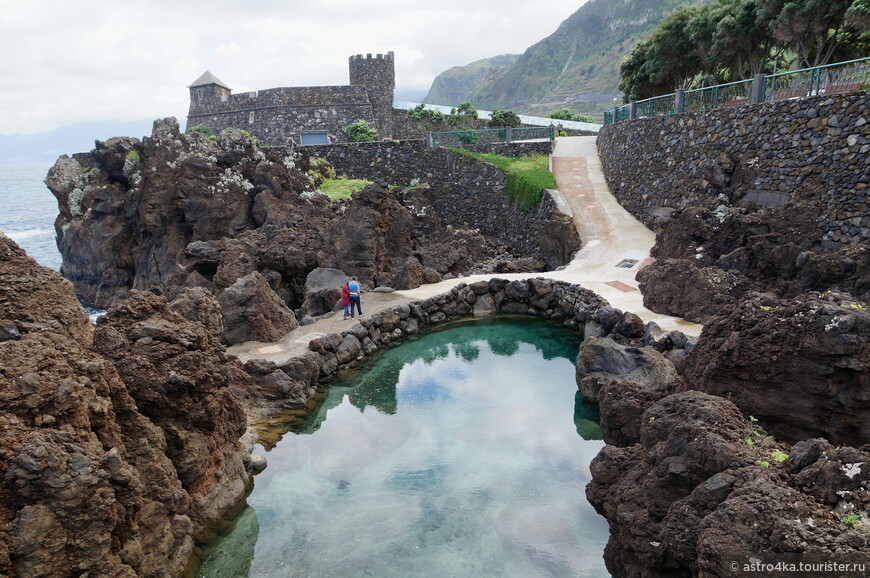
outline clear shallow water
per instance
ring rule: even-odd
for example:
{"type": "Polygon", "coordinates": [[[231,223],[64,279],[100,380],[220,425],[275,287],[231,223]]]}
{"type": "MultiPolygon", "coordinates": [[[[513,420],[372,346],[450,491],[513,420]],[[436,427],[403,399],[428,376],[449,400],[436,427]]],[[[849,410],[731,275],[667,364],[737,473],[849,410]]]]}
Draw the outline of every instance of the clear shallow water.
{"type": "Polygon", "coordinates": [[[198,576],[218,577],[327,576],[608,576],[602,560],[608,527],[585,500],[585,486],[590,479],[588,464],[602,446],[596,408],[584,408],[576,390],[573,364],[579,345],[578,334],[531,319],[525,318],[454,324],[384,353],[373,363],[334,382],[322,407],[305,431],[286,434],[266,456],[269,467],[255,479],[255,487],[233,530],[213,547],[198,576]]]}

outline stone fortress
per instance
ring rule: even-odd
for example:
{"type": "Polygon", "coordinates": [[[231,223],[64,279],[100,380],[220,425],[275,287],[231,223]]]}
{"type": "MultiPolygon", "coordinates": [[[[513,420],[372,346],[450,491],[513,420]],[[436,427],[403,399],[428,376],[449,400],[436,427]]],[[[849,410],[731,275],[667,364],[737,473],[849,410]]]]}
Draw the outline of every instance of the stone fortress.
{"type": "Polygon", "coordinates": [[[208,71],[190,85],[190,105],[187,121],[187,128],[202,124],[209,126],[215,135],[227,127],[243,129],[259,138],[262,144],[277,146],[291,144],[322,144],[350,142],[344,129],[347,125],[362,120],[376,128],[380,139],[408,136],[407,112],[392,107],[395,84],[394,52],[384,54],[353,55],[349,59],[349,85],[314,87],[282,87],[236,94],[232,94],[232,89],[208,71]]]}

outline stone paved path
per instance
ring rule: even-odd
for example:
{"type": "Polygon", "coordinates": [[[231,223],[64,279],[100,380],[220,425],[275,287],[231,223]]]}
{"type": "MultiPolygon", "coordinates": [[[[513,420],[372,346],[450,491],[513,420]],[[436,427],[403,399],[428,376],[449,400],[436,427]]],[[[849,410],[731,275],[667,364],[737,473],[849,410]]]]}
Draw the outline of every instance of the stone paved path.
{"type": "MultiPolygon", "coordinates": [[[[533,277],[545,277],[581,285],[603,296],[613,307],[639,315],[645,321],[654,321],[665,330],[677,329],[690,336],[699,336],[702,326],[677,318],[656,314],[643,307],[642,297],[634,278],[638,270],[651,261],[649,253],[655,241],[654,234],[621,207],[608,190],[601,168],[595,143],[596,137],[564,137],[557,139],[552,161],[552,169],[561,195],[565,202],[564,211],[572,215],[584,246],[563,270],[543,273],[477,275],[425,285],[415,289],[388,293],[362,293],[363,311],[367,315],[404,303],[417,301],[449,291],[454,285],[493,278],[522,279],[533,277]]],[[[305,351],[310,340],[325,334],[343,331],[352,325],[353,321],[344,321],[340,314],[322,319],[311,325],[299,327],[276,343],[250,342],[229,348],[228,352],[239,357],[243,362],[253,357],[264,357],[278,363],[305,351]]]]}

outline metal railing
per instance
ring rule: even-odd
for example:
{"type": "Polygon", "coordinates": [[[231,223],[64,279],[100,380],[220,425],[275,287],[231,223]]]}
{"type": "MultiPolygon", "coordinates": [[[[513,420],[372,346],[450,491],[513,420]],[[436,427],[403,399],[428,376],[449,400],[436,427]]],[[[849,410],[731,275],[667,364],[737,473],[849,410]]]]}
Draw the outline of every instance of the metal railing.
{"type": "Polygon", "coordinates": [[[480,144],[507,143],[524,141],[547,140],[553,141],[555,137],[555,128],[551,125],[544,127],[510,127],[490,129],[465,129],[435,132],[428,133],[428,146],[464,146],[480,144]]]}
{"type": "Polygon", "coordinates": [[[694,111],[709,110],[718,108],[738,106],[750,103],[752,91],[753,80],[741,81],[686,91],[683,94],[683,104],[682,111],[694,111]]]}
{"type": "Polygon", "coordinates": [[[775,101],[796,98],[802,98],[824,94],[833,94],[865,89],[870,87],[870,57],[836,64],[781,73],[765,76],[765,101],[775,101]]]}
{"type": "Polygon", "coordinates": [[[654,116],[658,115],[673,114],[675,105],[675,94],[662,96],[635,102],[635,118],[641,118],[654,116]]]}
{"type": "Polygon", "coordinates": [[[682,90],[672,94],[632,102],[604,113],[604,125],[627,120],[692,111],[699,111],[799,98],[856,91],[870,88],[870,57],[861,59],[770,75],[758,75],[753,79],[690,90],[682,90]]]}

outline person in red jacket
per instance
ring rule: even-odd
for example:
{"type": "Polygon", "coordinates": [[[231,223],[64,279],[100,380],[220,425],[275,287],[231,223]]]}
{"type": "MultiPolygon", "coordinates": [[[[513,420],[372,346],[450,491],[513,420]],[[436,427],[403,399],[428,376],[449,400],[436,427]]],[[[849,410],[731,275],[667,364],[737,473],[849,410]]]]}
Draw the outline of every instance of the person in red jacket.
{"type": "Polygon", "coordinates": [[[342,288],[341,291],[341,304],[344,310],[344,315],[343,319],[348,319],[350,303],[350,290],[348,286],[349,279],[342,288]]]}

